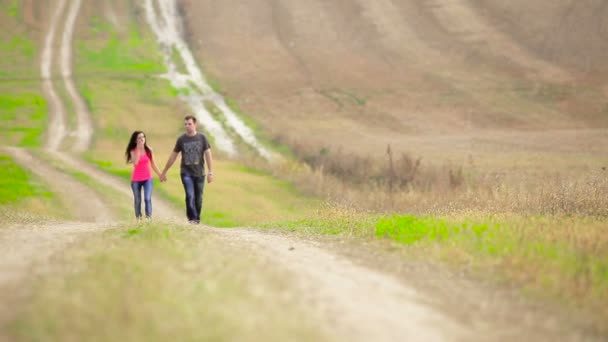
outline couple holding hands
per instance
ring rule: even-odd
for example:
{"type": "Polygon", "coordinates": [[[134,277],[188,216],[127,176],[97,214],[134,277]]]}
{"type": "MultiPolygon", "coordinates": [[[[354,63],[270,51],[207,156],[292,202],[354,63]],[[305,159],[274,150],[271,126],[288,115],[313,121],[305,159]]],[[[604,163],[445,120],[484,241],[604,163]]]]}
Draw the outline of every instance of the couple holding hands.
{"type": "Polygon", "coordinates": [[[178,138],[171,154],[162,172],[157,167],[152,149],[147,145],[145,133],[141,131],[133,132],[125,152],[126,161],[133,164],[133,171],[131,175],[131,187],[133,192],[135,215],[137,219],[142,219],[141,202],[141,196],[142,188],[144,193],[145,213],[146,218],[152,218],[152,203],[151,199],[152,187],[152,179],[151,168],[158,175],[161,182],[167,181],[166,173],[174,163],[181,152],[180,176],[185,191],[186,213],[189,222],[195,224],[200,223],[205,178],[209,184],[214,180],[212,171],[213,161],[209,143],[205,135],[197,132],[197,121],[194,116],[189,115],[184,118],[185,133],[178,138]],[[203,171],[206,164],[208,172],[203,171]]]}

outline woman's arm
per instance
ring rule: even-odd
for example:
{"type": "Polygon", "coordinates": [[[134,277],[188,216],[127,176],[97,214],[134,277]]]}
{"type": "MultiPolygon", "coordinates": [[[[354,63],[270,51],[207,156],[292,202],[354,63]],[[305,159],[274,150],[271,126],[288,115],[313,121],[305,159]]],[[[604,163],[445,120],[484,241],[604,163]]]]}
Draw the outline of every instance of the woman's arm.
{"type": "Polygon", "coordinates": [[[140,154],[136,148],[130,152],[131,156],[131,160],[134,166],[136,166],[138,163],[139,162],[140,154]]]}
{"type": "Polygon", "coordinates": [[[161,173],[155,162],[155,159],[153,153],[152,148],[150,148],[150,156],[151,156],[150,160],[151,164],[150,162],[152,168],[156,173],[159,177],[160,179],[161,177],[161,173]]]}

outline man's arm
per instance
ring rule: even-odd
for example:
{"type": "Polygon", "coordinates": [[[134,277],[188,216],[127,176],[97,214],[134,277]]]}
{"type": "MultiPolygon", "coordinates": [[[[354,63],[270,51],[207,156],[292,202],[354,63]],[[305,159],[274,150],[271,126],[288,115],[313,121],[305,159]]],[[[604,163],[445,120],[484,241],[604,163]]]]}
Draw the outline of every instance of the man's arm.
{"type": "Polygon", "coordinates": [[[174,163],[177,157],[178,153],[174,151],[173,151],[169,157],[169,159],[168,159],[161,175],[161,180],[166,180],[166,173],[171,167],[174,163]]]}
{"type": "Polygon", "coordinates": [[[205,163],[206,164],[208,169],[207,176],[207,182],[210,183],[213,181],[213,171],[212,173],[213,165],[213,160],[211,150],[209,147],[204,153],[205,163]]]}

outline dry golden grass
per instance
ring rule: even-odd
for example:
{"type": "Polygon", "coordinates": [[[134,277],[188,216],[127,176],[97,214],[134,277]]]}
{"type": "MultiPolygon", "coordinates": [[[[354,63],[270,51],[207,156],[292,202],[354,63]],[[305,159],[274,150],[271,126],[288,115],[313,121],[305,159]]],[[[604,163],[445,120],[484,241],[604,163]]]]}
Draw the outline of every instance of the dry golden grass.
{"type": "Polygon", "coordinates": [[[73,246],[54,258],[49,272],[35,278],[34,293],[9,327],[14,339],[19,341],[48,340],[76,341],[81,340],[128,340],[132,341],[201,340],[327,340],[328,337],[300,299],[290,294],[290,278],[281,271],[267,267],[266,261],[253,256],[251,251],[234,243],[230,244],[190,227],[161,224],[141,224],[137,226],[121,226],[98,235],[89,236],[86,241],[73,246]]]}

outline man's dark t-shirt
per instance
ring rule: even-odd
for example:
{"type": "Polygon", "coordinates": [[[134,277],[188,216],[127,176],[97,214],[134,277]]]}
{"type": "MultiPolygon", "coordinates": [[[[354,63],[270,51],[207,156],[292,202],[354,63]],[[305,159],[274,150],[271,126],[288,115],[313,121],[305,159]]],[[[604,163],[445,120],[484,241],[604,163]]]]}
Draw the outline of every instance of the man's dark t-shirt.
{"type": "Polygon", "coordinates": [[[192,137],[185,134],[179,137],[177,140],[174,148],[174,152],[182,154],[180,169],[181,167],[181,174],[187,174],[193,176],[202,177],[204,174],[204,151],[210,148],[207,138],[202,133],[198,133],[192,137]]]}

